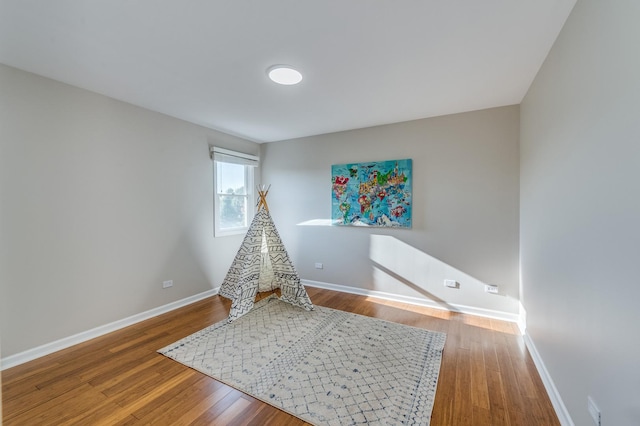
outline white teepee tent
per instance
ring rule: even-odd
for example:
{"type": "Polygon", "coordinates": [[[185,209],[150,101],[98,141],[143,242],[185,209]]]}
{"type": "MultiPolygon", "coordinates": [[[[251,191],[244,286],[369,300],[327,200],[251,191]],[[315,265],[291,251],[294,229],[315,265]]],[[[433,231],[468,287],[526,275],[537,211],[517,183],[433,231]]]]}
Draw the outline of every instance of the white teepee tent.
{"type": "Polygon", "coordinates": [[[257,292],[268,291],[281,288],[281,300],[308,310],[313,310],[313,305],[296,271],[280,238],[274,223],[269,213],[266,198],[268,191],[263,188],[258,190],[260,198],[257,212],[218,293],[222,296],[232,300],[229,321],[234,320],[250,311],[253,306],[257,292]]]}

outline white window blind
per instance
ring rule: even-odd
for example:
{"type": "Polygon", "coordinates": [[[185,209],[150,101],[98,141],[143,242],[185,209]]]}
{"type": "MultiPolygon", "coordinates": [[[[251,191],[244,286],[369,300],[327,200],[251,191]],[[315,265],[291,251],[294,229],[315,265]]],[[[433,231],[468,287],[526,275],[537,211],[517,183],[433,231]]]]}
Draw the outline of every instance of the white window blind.
{"type": "Polygon", "coordinates": [[[210,153],[211,157],[214,161],[218,161],[227,163],[238,164],[255,167],[259,166],[259,157],[253,155],[241,153],[225,149],[211,146],[210,149],[210,153]]]}

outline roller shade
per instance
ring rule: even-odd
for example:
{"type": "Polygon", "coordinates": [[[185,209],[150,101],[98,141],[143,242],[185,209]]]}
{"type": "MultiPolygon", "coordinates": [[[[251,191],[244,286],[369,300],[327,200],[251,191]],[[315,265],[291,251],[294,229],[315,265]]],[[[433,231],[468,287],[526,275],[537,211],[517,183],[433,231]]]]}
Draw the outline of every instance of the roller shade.
{"type": "Polygon", "coordinates": [[[228,163],[238,164],[255,167],[259,166],[259,157],[230,150],[211,146],[210,149],[210,155],[213,160],[228,163]]]}

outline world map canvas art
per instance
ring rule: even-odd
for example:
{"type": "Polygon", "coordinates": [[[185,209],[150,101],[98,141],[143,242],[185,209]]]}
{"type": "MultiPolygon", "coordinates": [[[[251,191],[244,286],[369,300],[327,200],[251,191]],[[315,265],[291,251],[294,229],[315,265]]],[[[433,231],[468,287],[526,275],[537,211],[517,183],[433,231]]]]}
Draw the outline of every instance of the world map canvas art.
{"type": "Polygon", "coordinates": [[[332,165],[332,224],[337,225],[411,228],[412,206],[412,159],[407,159],[385,161],[332,165]]]}

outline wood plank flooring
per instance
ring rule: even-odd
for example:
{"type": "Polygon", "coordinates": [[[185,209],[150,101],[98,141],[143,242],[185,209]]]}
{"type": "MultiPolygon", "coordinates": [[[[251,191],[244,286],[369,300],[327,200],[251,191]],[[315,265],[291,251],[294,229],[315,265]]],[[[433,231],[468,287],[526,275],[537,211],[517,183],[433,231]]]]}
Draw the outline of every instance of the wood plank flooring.
{"type": "MultiPolygon", "coordinates": [[[[217,295],[188,306],[2,372],[3,421],[5,426],[20,425],[130,425],[138,424],[175,425],[303,425],[307,423],[156,353],[158,349],[226,317],[230,306],[230,302],[217,295]]],[[[447,333],[431,425],[479,426],[488,425],[560,425],[540,378],[515,324],[314,288],[307,288],[314,304],[447,333]]]]}

